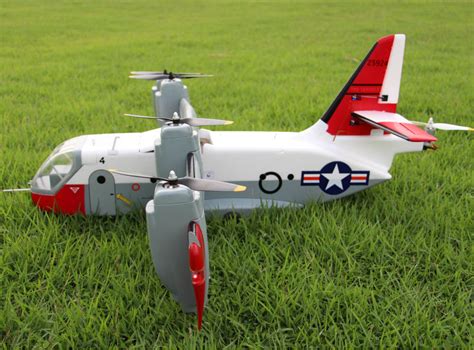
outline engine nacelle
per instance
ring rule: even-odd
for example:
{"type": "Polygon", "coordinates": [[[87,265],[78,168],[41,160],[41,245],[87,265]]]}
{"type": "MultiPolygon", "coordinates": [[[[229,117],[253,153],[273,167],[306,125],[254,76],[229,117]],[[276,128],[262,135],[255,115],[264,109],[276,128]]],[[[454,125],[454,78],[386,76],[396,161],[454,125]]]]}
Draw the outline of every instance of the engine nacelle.
{"type": "Polygon", "coordinates": [[[206,301],[209,281],[209,262],[207,244],[207,231],[202,198],[200,193],[181,185],[173,186],[165,184],[157,184],[154,199],[148,202],[146,208],[147,224],[150,247],[155,268],[158,275],[163,284],[170,290],[174,298],[181,306],[184,312],[196,312],[196,298],[192,282],[191,264],[189,256],[190,235],[189,231],[190,223],[194,222],[199,225],[202,233],[204,250],[205,299],[206,301]]]}
{"type": "MultiPolygon", "coordinates": [[[[180,104],[182,99],[189,101],[189,96],[187,88],[181,81],[180,79],[174,79],[172,80],[166,79],[157,81],[156,85],[152,87],[152,95],[155,112],[156,117],[165,118],[171,118],[174,113],[180,113],[180,104]]],[[[159,125],[163,127],[163,122],[159,120],[159,125]]]]}

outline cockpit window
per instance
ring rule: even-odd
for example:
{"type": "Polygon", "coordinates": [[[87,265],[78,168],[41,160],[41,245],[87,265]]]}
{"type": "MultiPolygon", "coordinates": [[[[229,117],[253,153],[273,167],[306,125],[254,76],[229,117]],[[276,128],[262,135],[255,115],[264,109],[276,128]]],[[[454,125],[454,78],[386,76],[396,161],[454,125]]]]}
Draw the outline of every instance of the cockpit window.
{"type": "Polygon", "coordinates": [[[31,184],[33,192],[55,193],[61,186],[63,184],[69,180],[80,167],[80,148],[76,139],[69,140],[55,148],[55,149],[43,164],[33,179],[31,184]]]}

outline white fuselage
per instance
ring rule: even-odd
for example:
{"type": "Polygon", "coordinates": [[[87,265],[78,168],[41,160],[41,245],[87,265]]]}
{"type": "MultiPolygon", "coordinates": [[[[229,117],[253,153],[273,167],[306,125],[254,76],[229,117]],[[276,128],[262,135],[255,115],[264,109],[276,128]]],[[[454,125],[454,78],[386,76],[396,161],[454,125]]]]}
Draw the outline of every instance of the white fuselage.
{"type": "MultiPolygon", "coordinates": [[[[264,204],[281,206],[292,205],[300,206],[309,201],[325,201],[343,197],[390,179],[389,170],[395,154],[423,150],[423,143],[408,142],[390,134],[374,129],[371,135],[363,136],[332,136],[326,132],[327,125],[321,121],[301,132],[229,132],[198,130],[201,142],[202,166],[201,173],[204,178],[236,183],[247,186],[247,191],[240,193],[205,193],[206,209],[250,209],[264,204]],[[347,165],[353,173],[361,172],[367,175],[367,183],[348,182],[347,165]],[[316,177],[307,177],[311,179],[321,176],[321,181],[302,181],[303,172],[314,172],[316,177]],[[336,170],[335,163],[340,164],[336,170]],[[321,173],[325,168],[327,173],[321,173]]],[[[131,172],[156,176],[157,170],[154,153],[155,143],[160,141],[160,128],[141,133],[88,135],[81,152],[82,168],[67,182],[71,184],[88,184],[90,174],[99,169],[118,169],[131,172]]],[[[131,180],[130,177],[114,174],[116,187],[127,186],[131,183],[149,184],[149,180],[138,178],[131,180]]],[[[149,191],[140,198],[152,198],[153,192],[149,191]]]]}

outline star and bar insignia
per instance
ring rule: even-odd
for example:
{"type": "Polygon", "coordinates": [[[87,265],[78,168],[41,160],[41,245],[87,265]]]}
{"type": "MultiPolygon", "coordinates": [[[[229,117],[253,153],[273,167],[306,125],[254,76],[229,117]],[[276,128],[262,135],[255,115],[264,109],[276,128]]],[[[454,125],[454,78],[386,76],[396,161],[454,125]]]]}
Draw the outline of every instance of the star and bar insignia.
{"type": "Polygon", "coordinates": [[[353,171],[346,163],[339,161],[335,161],[327,164],[319,171],[303,171],[301,178],[301,186],[319,186],[323,192],[332,195],[337,195],[343,193],[352,185],[368,185],[370,171],[353,171]]]}

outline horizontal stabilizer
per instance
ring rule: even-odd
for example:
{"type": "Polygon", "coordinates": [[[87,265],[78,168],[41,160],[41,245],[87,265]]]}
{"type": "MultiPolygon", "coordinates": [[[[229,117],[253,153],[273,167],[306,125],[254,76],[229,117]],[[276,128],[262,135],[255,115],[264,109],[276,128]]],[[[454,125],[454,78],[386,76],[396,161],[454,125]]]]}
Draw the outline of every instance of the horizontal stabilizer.
{"type": "Polygon", "coordinates": [[[434,136],[419,128],[414,124],[399,114],[380,111],[354,111],[351,115],[372,126],[383,130],[411,142],[433,142],[437,140],[434,136]]]}

